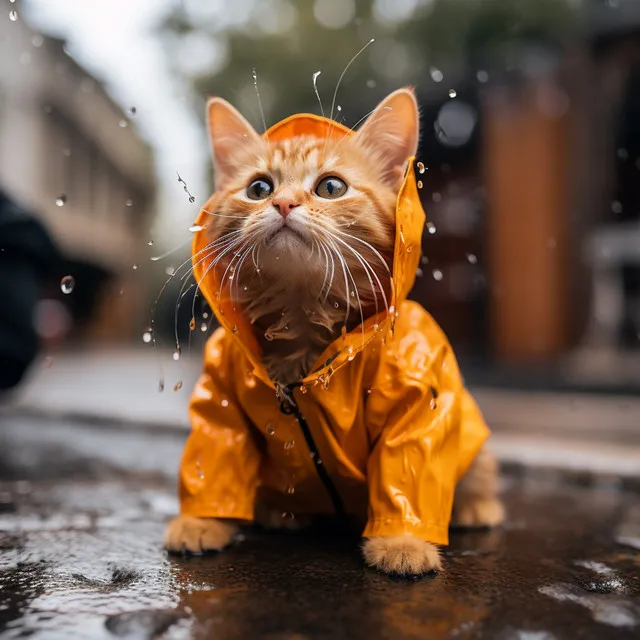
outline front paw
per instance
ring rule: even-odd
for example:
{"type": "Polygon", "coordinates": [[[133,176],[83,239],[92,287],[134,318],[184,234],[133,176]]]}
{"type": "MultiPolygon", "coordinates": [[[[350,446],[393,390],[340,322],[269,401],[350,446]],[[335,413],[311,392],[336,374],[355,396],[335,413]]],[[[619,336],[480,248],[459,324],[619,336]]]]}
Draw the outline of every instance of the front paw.
{"type": "Polygon", "coordinates": [[[442,569],[440,555],[437,546],[410,535],[379,537],[368,538],[364,543],[363,550],[365,560],[368,565],[389,574],[408,576],[421,575],[430,571],[442,569]]]}
{"type": "Polygon", "coordinates": [[[212,518],[198,518],[191,516],[178,516],[169,523],[165,532],[164,547],[169,552],[198,554],[207,551],[220,551],[231,543],[239,528],[234,523],[212,518]]]}

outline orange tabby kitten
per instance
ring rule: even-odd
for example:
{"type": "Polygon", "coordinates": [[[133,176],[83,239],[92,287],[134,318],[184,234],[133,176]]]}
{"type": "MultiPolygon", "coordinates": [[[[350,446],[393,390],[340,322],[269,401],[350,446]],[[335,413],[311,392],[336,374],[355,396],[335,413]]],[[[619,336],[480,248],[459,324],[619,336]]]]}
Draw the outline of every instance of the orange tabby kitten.
{"type": "MultiPolygon", "coordinates": [[[[338,338],[345,325],[348,331],[384,307],[390,298],[395,228],[396,202],[408,159],[416,154],[419,135],[418,107],[411,89],[401,89],[382,102],[356,134],[331,141],[305,135],[272,142],[260,136],[232,106],[219,98],[209,102],[209,127],[213,145],[216,174],[216,194],[210,204],[212,239],[228,234],[237,241],[233,251],[222,257],[218,267],[232,278],[232,292],[242,313],[251,323],[262,354],[262,362],[270,378],[281,387],[301,380],[328,345],[338,338]],[[357,252],[348,249],[344,238],[352,240],[357,252]]],[[[496,494],[496,464],[485,450],[476,459],[457,486],[453,520],[465,526],[496,525],[504,515],[496,494]]],[[[441,567],[437,546],[409,534],[398,536],[370,536],[364,543],[365,560],[372,566],[391,573],[417,574],[441,567]]],[[[237,531],[232,521],[182,515],[170,523],[164,543],[169,550],[197,552],[224,548],[237,531]]],[[[261,520],[271,521],[269,513],[261,520]]]]}

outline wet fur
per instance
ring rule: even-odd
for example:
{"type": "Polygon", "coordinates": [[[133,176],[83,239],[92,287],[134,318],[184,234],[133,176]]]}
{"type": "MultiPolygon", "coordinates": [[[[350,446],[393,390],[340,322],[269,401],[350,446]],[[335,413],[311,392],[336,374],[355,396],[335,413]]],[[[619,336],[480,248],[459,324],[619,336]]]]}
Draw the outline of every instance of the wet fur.
{"type": "MultiPolygon", "coordinates": [[[[330,141],[304,136],[277,142],[264,141],[229,104],[215,98],[209,105],[209,129],[213,144],[217,190],[209,205],[210,221],[206,228],[211,243],[235,232],[236,241],[218,268],[229,275],[229,294],[254,326],[268,374],[276,383],[287,384],[305,377],[323,350],[338,337],[344,324],[349,328],[361,322],[358,298],[365,318],[383,305],[389,296],[391,259],[394,242],[395,205],[407,158],[415,154],[418,138],[418,108],[412,92],[405,88],[386,98],[356,135],[330,141]],[[285,223],[269,199],[256,201],[246,198],[246,188],[257,176],[267,176],[274,182],[274,196],[285,192],[297,205],[285,223]],[[323,199],[314,194],[314,186],[324,176],[339,176],[352,190],[338,200],[323,199]],[[375,287],[359,259],[336,236],[356,250],[376,274],[375,287]],[[330,264],[329,253],[334,254],[335,273],[330,287],[326,286],[330,264]]],[[[409,535],[366,539],[362,549],[368,565],[388,573],[419,574],[442,568],[438,548],[432,544],[409,535]]],[[[481,455],[458,487],[455,517],[464,526],[495,525],[503,519],[502,508],[496,497],[496,467],[488,453],[481,455]]],[[[232,541],[236,526],[218,521],[181,516],[170,522],[164,545],[171,551],[221,550],[232,541]]],[[[278,525],[278,518],[267,512],[259,517],[270,526],[278,525]]]]}

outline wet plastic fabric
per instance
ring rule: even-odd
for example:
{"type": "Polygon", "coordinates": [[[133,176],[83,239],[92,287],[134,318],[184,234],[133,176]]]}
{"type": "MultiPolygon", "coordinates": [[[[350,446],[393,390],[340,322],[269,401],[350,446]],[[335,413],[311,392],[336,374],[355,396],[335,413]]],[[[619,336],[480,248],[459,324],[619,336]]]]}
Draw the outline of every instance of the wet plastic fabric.
{"type": "MultiPolygon", "coordinates": [[[[194,267],[204,295],[222,325],[206,344],[204,371],[193,392],[190,407],[192,430],[183,455],[180,477],[181,512],[186,515],[253,520],[256,497],[286,514],[332,514],[336,508],[317,469],[322,466],[340,497],[346,514],[363,520],[365,537],[411,534],[434,543],[446,544],[455,486],[490,434],[472,398],[463,386],[455,357],[446,337],[431,316],[419,304],[407,300],[419,262],[425,216],[419,200],[412,159],[397,200],[393,276],[394,290],[389,307],[330,345],[293,395],[315,444],[316,452],[311,452],[296,416],[284,413],[274,387],[260,363],[259,349],[248,324],[232,305],[228,287],[220,288],[221,273],[206,270],[206,262],[194,267]]],[[[268,130],[270,140],[302,135],[341,137],[350,132],[335,122],[312,115],[294,115],[268,130]]],[[[193,255],[213,239],[200,230],[194,239],[193,255]]],[[[206,226],[208,205],[204,207],[196,223],[206,226]]]]}

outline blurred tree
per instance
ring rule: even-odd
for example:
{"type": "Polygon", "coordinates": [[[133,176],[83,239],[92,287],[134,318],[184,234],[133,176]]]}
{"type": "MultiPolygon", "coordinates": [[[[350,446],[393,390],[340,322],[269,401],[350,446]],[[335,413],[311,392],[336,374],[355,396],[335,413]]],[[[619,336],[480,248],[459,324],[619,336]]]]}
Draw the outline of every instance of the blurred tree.
{"type": "Polygon", "coordinates": [[[338,78],[353,55],[373,37],[376,41],[349,67],[335,104],[343,106],[339,116],[350,126],[367,113],[385,93],[404,84],[416,84],[423,92],[440,88],[440,93],[482,65],[508,67],[513,53],[521,44],[541,43],[559,46],[575,26],[576,0],[234,0],[184,0],[168,17],[162,26],[170,57],[177,70],[189,77],[199,99],[215,94],[230,99],[261,131],[262,125],[252,75],[255,67],[267,125],[297,111],[320,111],[313,89],[312,74],[319,70],[318,86],[326,114],[330,111],[332,96],[338,78]]]}

